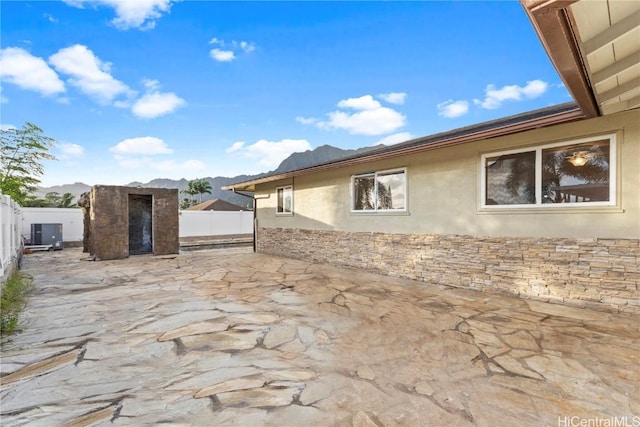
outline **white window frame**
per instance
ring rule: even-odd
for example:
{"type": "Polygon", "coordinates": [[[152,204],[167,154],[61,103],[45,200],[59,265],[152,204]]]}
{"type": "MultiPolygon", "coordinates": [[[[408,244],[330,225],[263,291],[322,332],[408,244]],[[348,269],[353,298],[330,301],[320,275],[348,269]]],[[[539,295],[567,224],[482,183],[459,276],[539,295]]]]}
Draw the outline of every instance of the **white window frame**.
{"type": "Polygon", "coordinates": [[[573,209],[615,206],[617,205],[617,165],[618,161],[617,152],[617,137],[615,133],[577,139],[572,139],[559,142],[488,153],[482,154],[480,160],[480,183],[479,181],[480,209],[485,210],[522,209],[573,209]],[[542,152],[544,149],[581,144],[605,139],[608,139],[610,144],[609,185],[609,200],[605,201],[570,203],[542,203],[542,152]],[[498,157],[504,155],[522,153],[535,152],[535,197],[536,203],[532,204],[518,204],[486,205],[486,164],[487,158],[498,157]]]}
{"type": "Polygon", "coordinates": [[[352,175],[350,181],[350,212],[356,214],[387,213],[404,213],[408,211],[407,172],[407,167],[399,168],[377,171],[365,172],[352,175]],[[404,205],[403,209],[377,209],[377,179],[379,175],[387,175],[395,173],[402,173],[403,177],[404,205]],[[354,189],[355,179],[359,177],[365,177],[368,176],[373,176],[375,185],[374,192],[376,199],[375,208],[368,210],[356,210],[355,208],[354,189]]]}
{"type": "Polygon", "coordinates": [[[282,186],[276,187],[276,216],[292,216],[294,211],[294,206],[293,187],[291,184],[286,186],[282,186]],[[285,211],[284,201],[286,197],[289,193],[291,202],[290,211],[285,211]],[[280,198],[279,200],[278,194],[281,189],[283,192],[283,201],[282,212],[279,211],[280,206],[279,205],[280,198]]]}

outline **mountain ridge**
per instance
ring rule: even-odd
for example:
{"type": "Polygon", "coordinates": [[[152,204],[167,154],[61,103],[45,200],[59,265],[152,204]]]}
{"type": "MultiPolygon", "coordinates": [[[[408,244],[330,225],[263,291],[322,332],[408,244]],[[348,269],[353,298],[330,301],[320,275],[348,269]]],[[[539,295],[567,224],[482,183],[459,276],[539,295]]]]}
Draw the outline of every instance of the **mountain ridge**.
{"type": "MultiPolygon", "coordinates": [[[[222,186],[249,180],[276,173],[282,173],[332,161],[374,149],[380,146],[367,147],[356,149],[343,149],[326,144],[311,150],[293,153],[281,162],[277,168],[268,172],[252,175],[243,174],[233,177],[208,177],[202,178],[210,183],[212,190],[212,194],[202,194],[202,201],[213,199],[221,199],[234,204],[245,207],[251,207],[252,201],[241,195],[228,191],[221,190],[222,186]]],[[[74,197],[74,202],[78,200],[81,194],[90,190],[91,186],[80,182],[47,187],[39,187],[35,194],[39,197],[44,197],[45,193],[56,192],[60,194],[71,193],[74,197]]],[[[134,181],[125,186],[153,188],[175,188],[181,191],[187,189],[189,180],[183,178],[174,180],[166,178],[156,178],[146,183],[134,181]]],[[[180,200],[189,196],[179,193],[180,200]]],[[[200,195],[196,195],[196,200],[200,202],[200,195]]]]}

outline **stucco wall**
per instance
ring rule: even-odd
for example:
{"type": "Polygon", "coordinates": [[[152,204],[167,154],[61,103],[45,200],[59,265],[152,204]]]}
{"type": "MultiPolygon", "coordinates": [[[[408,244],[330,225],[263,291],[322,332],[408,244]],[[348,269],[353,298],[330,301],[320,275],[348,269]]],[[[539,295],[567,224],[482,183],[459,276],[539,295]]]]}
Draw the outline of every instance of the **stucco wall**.
{"type": "Polygon", "coordinates": [[[519,134],[370,163],[292,178],[287,180],[259,185],[256,192],[259,226],[370,232],[381,231],[395,233],[436,233],[463,235],[519,237],[604,238],[640,238],[640,112],[636,110],[604,117],[529,131],[519,134]],[[555,208],[504,209],[488,212],[480,209],[480,155],[489,152],[538,145],[611,133],[617,133],[618,145],[618,206],[586,209],[582,207],[555,208]],[[350,213],[350,178],[353,174],[379,170],[407,167],[408,197],[408,212],[400,214],[366,214],[350,213]],[[275,211],[275,187],[293,184],[294,196],[294,214],[290,216],[276,216],[275,211]]]}

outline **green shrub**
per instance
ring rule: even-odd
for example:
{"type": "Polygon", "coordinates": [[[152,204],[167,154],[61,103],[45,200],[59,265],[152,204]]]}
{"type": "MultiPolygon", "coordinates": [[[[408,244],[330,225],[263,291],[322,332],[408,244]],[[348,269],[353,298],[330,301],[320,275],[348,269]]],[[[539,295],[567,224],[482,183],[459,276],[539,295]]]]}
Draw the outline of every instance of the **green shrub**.
{"type": "Polygon", "coordinates": [[[2,285],[2,295],[0,299],[0,333],[3,335],[12,333],[17,329],[19,315],[25,304],[27,295],[32,287],[32,278],[28,275],[15,270],[12,274],[2,285]]]}

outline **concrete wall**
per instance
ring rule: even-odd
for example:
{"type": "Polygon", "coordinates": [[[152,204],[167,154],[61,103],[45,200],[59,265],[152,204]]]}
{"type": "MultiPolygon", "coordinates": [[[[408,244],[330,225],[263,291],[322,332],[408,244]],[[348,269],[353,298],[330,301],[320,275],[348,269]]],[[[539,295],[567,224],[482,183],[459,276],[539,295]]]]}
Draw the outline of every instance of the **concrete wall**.
{"type": "Polygon", "coordinates": [[[640,114],[637,110],[604,117],[529,131],[524,133],[406,156],[313,174],[258,186],[256,194],[259,226],[372,232],[381,231],[396,233],[435,233],[465,235],[527,237],[620,238],[640,238],[640,114]],[[610,207],[567,207],[485,210],[480,208],[480,155],[488,152],[539,145],[604,134],[614,132],[618,133],[618,205],[610,207]],[[353,174],[390,169],[407,167],[408,195],[408,209],[407,213],[367,214],[350,212],[350,179],[353,174]],[[276,216],[275,187],[293,184],[294,194],[294,216],[276,216]]]}
{"type": "Polygon", "coordinates": [[[344,265],[440,284],[515,294],[523,297],[605,310],[640,313],[640,111],[636,110],[497,138],[298,177],[258,186],[256,193],[258,214],[258,251],[344,265]],[[617,194],[615,206],[530,207],[514,209],[500,208],[495,210],[482,207],[480,197],[481,156],[486,153],[571,140],[614,133],[617,139],[617,194]],[[353,174],[406,167],[408,211],[400,213],[350,213],[350,179],[353,174]],[[275,187],[293,184],[294,198],[294,214],[289,216],[276,215],[275,187]]]}

